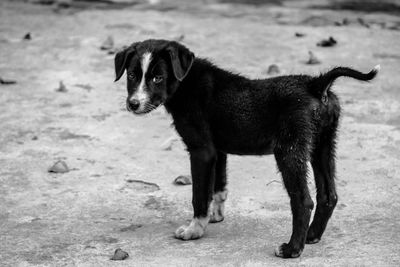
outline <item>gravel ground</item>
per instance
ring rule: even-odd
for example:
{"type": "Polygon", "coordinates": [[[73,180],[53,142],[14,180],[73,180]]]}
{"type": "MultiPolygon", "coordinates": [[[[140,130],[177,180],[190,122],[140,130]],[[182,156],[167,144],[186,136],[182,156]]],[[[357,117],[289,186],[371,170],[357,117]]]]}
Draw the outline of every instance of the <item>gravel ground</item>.
{"type": "MultiPolygon", "coordinates": [[[[16,80],[16,84],[0,84],[0,266],[305,266],[400,266],[400,260],[400,86],[400,7],[393,1],[368,1],[362,5],[357,1],[272,1],[268,4],[253,0],[251,5],[236,1],[141,1],[134,2],[126,0],[115,4],[99,4],[63,1],[52,5],[44,5],[21,1],[0,1],[0,77],[4,80],[16,80]],[[179,39],[200,57],[207,57],[220,66],[253,78],[267,77],[269,64],[277,64],[281,74],[303,73],[315,74],[341,64],[367,72],[379,62],[383,70],[374,81],[367,83],[341,78],[332,89],[340,96],[343,109],[338,146],[338,169],[337,186],[339,202],[320,244],[307,245],[300,259],[283,260],[273,255],[274,247],[289,240],[291,228],[289,201],[272,157],[229,157],[229,194],[224,222],[208,226],[206,235],[200,240],[185,242],[173,238],[173,231],[191,218],[191,186],[177,186],[172,183],[177,176],[189,174],[189,162],[187,152],[173,128],[170,116],[161,108],[145,116],[135,117],[124,109],[125,82],[114,84],[113,55],[99,48],[110,35],[113,39],[115,48],[149,38],[179,39]],[[64,161],[70,170],[65,173],[49,173],[48,169],[59,160],[64,161]],[[117,262],[109,260],[119,247],[131,255],[126,260],[117,262]],[[317,42],[330,36],[337,40],[337,46],[327,48],[315,46],[317,42]],[[322,64],[306,65],[309,51],[313,52],[322,64]],[[31,40],[22,40],[29,31],[31,40]],[[59,90],[61,80],[65,89],[59,90]],[[295,37],[296,32],[305,36],[295,37]]],[[[310,177],[310,188],[315,191],[313,181],[310,177]]]]}

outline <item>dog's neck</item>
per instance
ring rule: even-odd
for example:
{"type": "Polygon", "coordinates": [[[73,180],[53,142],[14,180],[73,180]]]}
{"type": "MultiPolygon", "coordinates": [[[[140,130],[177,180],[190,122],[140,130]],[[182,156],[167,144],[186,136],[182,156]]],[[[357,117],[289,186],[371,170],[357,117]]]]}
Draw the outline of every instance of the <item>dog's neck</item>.
{"type": "Polygon", "coordinates": [[[206,100],[209,95],[213,93],[213,90],[219,90],[224,88],[224,84],[229,83],[233,86],[240,86],[247,83],[250,80],[244,77],[219,68],[207,60],[206,59],[196,58],[189,73],[182,82],[177,82],[170,87],[173,92],[167,99],[164,105],[169,113],[173,115],[176,110],[180,115],[184,110],[188,111],[192,110],[192,106],[188,106],[200,101],[206,100]]]}

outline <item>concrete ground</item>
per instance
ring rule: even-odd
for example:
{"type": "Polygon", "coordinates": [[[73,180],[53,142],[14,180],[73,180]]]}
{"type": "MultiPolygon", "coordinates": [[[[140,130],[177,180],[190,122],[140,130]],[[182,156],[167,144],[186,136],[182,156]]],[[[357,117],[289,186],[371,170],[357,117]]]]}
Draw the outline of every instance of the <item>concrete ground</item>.
{"type": "MultiPolygon", "coordinates": [[[[273,1],[268,5],[254,0],[252,5],[239,4],[241,1],[198,1],[186,3],[180,1],[127,4],[123,1],[118,5],[103,4],[94,7],[81,2],[76,6],[37,5],[23,1],[0,1],[0,78],[17,80],[15,85],[0,85],[0,266],[325,266],[400,266],[400,260],[400,30],[399,6],[393,1],[367,1],[369,5],[340,6],[341,1],[273,1]],[[320,243],[306,246],[301,258],[287,260],[276,258],[273,253],[275,247],[290,238],[291,218],[288,199],[272,157],[229,157],[229,191],[225,219],[222,223],[209,225],[206,235],[200,240],[184,242],[173,237],[174,230],[191,218],[191,186],[173,186],[172,181],[176,176],[189,173],[188,155],[173,128],[170,116],[161,108],[146,116],[136,117],[124,110],[125,82],[114,84],[113,56],[99,48],[108,35],[114,38],[116,47],[149,38],[179,39],[198,56],[209,58],[222,67],[256,78],[267,77],[268,65],[277,64],[283,74],[301,73],[317,74],[339,64],[367,71],[379,63],[383,69],[375,81],[367,83],[341,78],[332,89],[340,96],[343,109],[338,145],[337,184],[339,203],[320,243]],[[49,173],[48,168],[58,160],[65,160],[71,171],[61,174],[49,173]],[[109,261],[115,249],[120,247],[131,256],[120,262],[109,261]],[[317,47],[315,43],[332,35],[338,42],[337,46],[328,48],[317,47]],[[308,51],[312,51],[323,62],[318,65],[307,65],[308,51]],[[67,88],[67,92],[56,92],[61,80],[67,88]],[[30,31],[32,40],[21,40],[30,31]],[[304,33],[304,37],[295,37],[295,32],[304,33]],[[334,25],[346,19],[343,26],[334,25]]],[[[310,189],[315,192],[313,180],[310,176],[310,189]]]]}

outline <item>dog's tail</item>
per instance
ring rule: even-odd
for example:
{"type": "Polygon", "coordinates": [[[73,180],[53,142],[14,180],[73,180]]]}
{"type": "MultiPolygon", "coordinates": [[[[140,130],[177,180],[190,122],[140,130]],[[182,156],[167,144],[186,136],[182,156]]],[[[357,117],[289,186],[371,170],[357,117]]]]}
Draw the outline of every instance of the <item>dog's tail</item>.
{"type": "Polygon", "coordinates": [[[349,77],[364,81],[368,81],[373,79],[376,76],[380,69],[380,65],[376,65],[371,71],[367,73],[363,73],[353,69],[345,67],[337,67],[311,80],[310,88],[312,89],[314,94],[318,97],[324,102],[327,100],[327,93],[333,83],[337,78],[342,76],[349,77]]]}

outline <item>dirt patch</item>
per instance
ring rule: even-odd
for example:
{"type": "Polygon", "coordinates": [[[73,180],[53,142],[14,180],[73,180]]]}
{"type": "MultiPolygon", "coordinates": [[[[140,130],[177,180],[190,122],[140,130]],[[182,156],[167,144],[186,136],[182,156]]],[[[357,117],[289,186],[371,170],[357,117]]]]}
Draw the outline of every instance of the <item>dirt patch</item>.
{"type": "Polygon", "coordinates": [[[144,225],[138,224],[132,224],[126,227],[121,228],[120,231],[122,232],[135,231],[143,226],[144,225]]]}
{"type": "Polygon", "coordinates": [[[1,172],[0,175],[0,194],[5,195],[11,194],[17,192],[22,192],[30,188],[31,184],[25,172],[21,170],[13,170],[15,171],[5,172],[1,172]]]}
{"type": "Polygon", "coordinates": [[[139,26],[129,23],[120,23],[118,24],[114,24],[106,25],[105,27],[108,29],[125,29],[130,30],[139,28],[137,27],[139,26]]]}
{"type": "Polygon", "coordinates": [[[91,240],[86,242],[88,244],[93,242],[98,243],[102,243],[113,244],[118,243],[119,240],[116,238],[102,235],[98,235],[100,236],[97,236],[91,240]]]}
{"type": "Polygon", "coordinates": [[[329,18],[324,16],[320,16],[314,15],[315,16],[311,16],[301,21],[300,24],[305,25],[307,25],[315,27],[327,26],[331,26],[335,25],[335,21],[329,18]]]}
{"type": "Polygon", "coordinates": [[[381,53],[374,53],[373,56],[377,58],[383,59],[387,59],[400,60],[400,56],[399,54],[395,54],[381,53]]]}
{"type": "Polygon", "coordinates": [[[62,140],[77,139],[89,139],[92,138],[88,135],[75,134],[68,131],[69,130],[64,130],[59,134],[59,138],[62,140]]]}
{"type": "Polygon", "coordinates": [[[128,179],[125,184],[125,185],[120,188],[119,191],[122,192],[134,191],[139,192],[148,193],[160,190],[160,188],[157,184],[140,180],[128,179]]]}
{"type": "Polygon", "coordinates": [[[173,209],[173,203],[172,203],[165,198],[164,197],[148,196],[148,197],[144,204],[144,207],[150,210],[154,210],[161,211],[170,210],[172,207],[173,209]]]}

